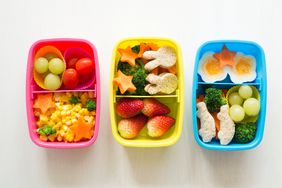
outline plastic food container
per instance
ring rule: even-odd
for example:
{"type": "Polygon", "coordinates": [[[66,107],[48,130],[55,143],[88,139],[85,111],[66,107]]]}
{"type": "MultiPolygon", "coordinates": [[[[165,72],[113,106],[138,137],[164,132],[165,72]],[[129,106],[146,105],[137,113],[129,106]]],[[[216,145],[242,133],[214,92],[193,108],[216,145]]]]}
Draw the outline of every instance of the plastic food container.
{"type": "Polygon", "coordinates": [[[184,86],[183,67],[181,51],[179,45],[175,42],[169,39],[148,37],[149,38],[129,38],[122,40],[118,42],[113,51],[111,70],[109,94],[110,100],[110,109],[111,123],[112,133],[116,141],[120,144],[124,146],[131,147],[159,147],[170,146],[176,143],[180,137],[182,130],[183,117],[184,105],[184,86]],[[154,43],[160,46],[169,46],[175,49],[177,56],[177,60],[176,64],[177,68],[178,86],[177,90],[173,94],[167,95],[150,95],[146,96],[126,95],[117,95],[116,92],[118,88],[113,85],[113,80],[117,71],[117,63],[120,58],[120,54],[118,52],[118,48],[124,48],[140,44],[141,42],[148,43],[154,43]],[[124,97],[145,99],[143,98],[155,98],[169,107],[171,111],[171,113],[167,115],[176,119],[175,125],[163,136],[159,138],[151,138],[146,135],[147,129],[146,127],[142,130],[138,137],[133,139],[125,139],[121,137],[118,131],[117,127],[118,123],[121,118],[115,113],[116,103],[119,99],[124,97]]]}
{"type": "Polygon", "coordinates": [[[198,50],[195,62],[194,73],[193,85],[192,102],[192,113],[193,121],[194,135],[195,139],[200,146],[206,149],[215,150],[223,150],[227,151],[238,150],[246,150],[254,148],[259,145],[262,140],[264,131],[266,110],[267,90],[266,68],[264,51],[257,43],[245,41],[225,40],[219,41],[212,41],[204,43],[198,50]],[[256,87],[259,92],[260,96],[260,108],[259,117],[256,123],[257,127],[255,139],[249,143],[243,144],[239,144],[232,141],[229,145],[220,145],[219,141],[213,140],[208,143],[204,143],[200,137],[198,133],[197,121],[196,110],[196,98],[197,94],[203,94],[206,87],[211,86],[218,88],[228,89],[236,85],[245,85],[250,85],[256,87]],[[232,83],[230,79],[229,75],[222,81],[218,81],[214,83],[207,83],[202,80],[200,75],[198,74],[199,62],[204,53],[210,51],[216,52],[220,52],[224,44],[225,44],[230,51],[242,52],[246,55],[252,55],[256,60],[256,68],[257,76],[255,80],[251,82],[247,82],[240,84],[232,83]]]}
{"type": "Polygon", "coordinates": [[[63,38],[59,39],[48,39],[40,40],[34,43],[30,48],[27,62],[26,83],[26,106],[28,123],[29,133],[31,139],[36,145],[47,148],[80,148],[89,146],[94,143],[97,138],[99,129],[100,111],[100,79],[99,66],[98,55],[95,46],[87,40],[79,39],[66,39],[63,38]],[[75,92],[88,92],[86,91],[93,92],[96,99],[96,109],[95,122],[94,133],[91,139],[86,141],[74,142],[70,143],[60,142],[47,142],[40,140],[38,135],[36,132],[37,127],[35,117],[33,113],[33,101],[36,94],[44,93],[75,92]],[[91,58],[95,64],[95,68],[94,72],[90,74],[91,77],[89,82],[80,84],[73,90],[67,89],[62,86],[58,90],[52,91],[46,90],[41,87],[35,81],[34,77],[33,68],[35,57],[40,49],[46,46],[51,46],[57,48],[63,56],[64,60],[68,59],[73,53],[76,53],[84,55],[87,54],[87,57],[91,58]]]}

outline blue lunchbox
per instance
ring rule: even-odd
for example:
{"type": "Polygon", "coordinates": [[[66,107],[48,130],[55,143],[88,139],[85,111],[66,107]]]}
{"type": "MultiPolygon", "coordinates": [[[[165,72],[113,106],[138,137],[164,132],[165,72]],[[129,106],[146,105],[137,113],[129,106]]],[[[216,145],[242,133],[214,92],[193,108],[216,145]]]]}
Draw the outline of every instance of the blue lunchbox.
{"type": "Polygon", "coordinates": [[[206,149],[213,150],[231,151],[238,150],[246,150],[254,148],[259,145],[262,140],[264,131],[266,111],[267,91],[267,83],[265,57],[263,49],[257,43],[253,42],[246,41],[228,40],[221,40],[219,41],[210,41],[203,44],[198,50],[195,61],[194,72],[193,84],[192,99],[192,112],[193,122],[194,136],[197,143],[202,147],[206,149]],[[236,85],[245,85],[243,84],[251,85],[257,88],[259,92],[260,96],[260,109],[259,116],[256,123],[257,127],[255,139],[249,143],[243,144],[238,144],[233,141],[227,145],[220,145],[219,141],[214,139],[210,142],[207,143],[203,142],[198,132],[197,118],[196,113],[197,109],[196,104],[196,100],[197,94],[203,94],[206,87],[211,86],[217,88],[228,89],[236,85]],[[224,44],[230,51],[241,52],[245,54],[253,56],[256,60],[256,70],[257,76],[255,80],[251,82],[245,82],[242,84],[237,84],[232,82],[229,75],[223,80],[212,83],[208,83],[202,80],[201,76],[198,73],[199,64],[200,60],[205,53],[211,51],[216,53],[220,52],[224,44]]]}

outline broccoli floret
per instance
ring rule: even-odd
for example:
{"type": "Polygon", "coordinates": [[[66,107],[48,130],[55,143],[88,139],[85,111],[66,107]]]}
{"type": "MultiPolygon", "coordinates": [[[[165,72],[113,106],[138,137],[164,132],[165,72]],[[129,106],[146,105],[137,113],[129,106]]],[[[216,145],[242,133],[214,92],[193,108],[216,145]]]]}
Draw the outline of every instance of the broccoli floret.
{"type": "Polygon", "coordinates": [[[209,111],[210,112],[217,112],[219,111],[221,106],[225,104],[226,104],[226,102],[222,95],[222,91],[221,89],[213,88],[209,88],[205,90],[205,97],[204,101],[206,104],[209,111]]]}
{"type": "Polygon", "coordinates": [[[56,132],[55,128],[54,130],[50,125],[46,125],[42,127],[37,130],[37,133],[41,135],[46,135],[47,136],[53,134],[57,133],[56,132]]]}
{"type": "Polygon", "coordinates": [[[77,104],[79,101],[77,97],[74,96],[73,95],[69,101],[71,104],[77,104]]]}
{"type": "Polygon", "coordinates": [[[254,123],[247,123],[245,124],[236,124],[235,130],[235,134],[234,138],[237,143],[248,143],[255,139],[256,131],[256,124],[254,123]]]}
{"type": "MultiPolygon", "coordinates": [[[[144,89],[144,88],[147,83],[146,79],[147,75],[147,73],[144,67],[144,64],[142,60],[140,59],[136,59],[135,62],[136,63],[134,67],[133,67],[127,63],[123,62],[119,62],[118,65],[118,70],[122,71],[125,75],[129,75],[133,76],[132,82],[136,88],[136,91],[132,92],[127,92],[123,94],[126,95],[148,95],[148,94],[144,89]]],[[[119,90],[118,92],[117,90],[117,94],[120,94],[119,90]]]]}
{"type": "Polygon", "coordinates": [[[90,99],[88,101],[87,99],[86,106],[86,107],[89,112],[95,110],[96,109],[96,105],[95,101],[94,101],[90,99]]]}
{"type": "Polygon", "coordinates": [[[131,48],[132,52],[138,54],[140,51],[140,45],[135,45],[137,46],[134,46],[131,48]]]}

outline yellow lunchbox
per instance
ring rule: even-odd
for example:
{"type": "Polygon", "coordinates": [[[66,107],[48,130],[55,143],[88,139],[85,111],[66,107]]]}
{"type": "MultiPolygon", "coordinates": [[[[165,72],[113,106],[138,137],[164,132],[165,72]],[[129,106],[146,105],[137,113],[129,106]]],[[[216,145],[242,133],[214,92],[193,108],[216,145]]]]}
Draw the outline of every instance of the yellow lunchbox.
{"type": "Polygon", "coordinates": [[[184,83],[183,66],[181,50],[179,45],[174,41],[170,39],[163,38],[147,37],[139,37],[137,38],[129,38],[122,40],[118,42],[113,51],[112,63],[111,67],[109,95],[110,99],[109,103],[110,107],[111,127],[113,135],[117,142],[124,146],[131,147],[161,147],[170,146],[176,143],[180,137],[182,130],[183,117],[184,109],[184,83]],[[113,80],[116,74],[117,70],[117,65],[120,58],[120,54],[118,52],[118,48],[125,48],[129,46],[132,47],[141,43],[154,43],[160,46],[168,46],[173,47],[175,51],[177,56],[177,60],[176,64],[178,81],[178,87],[175,92],[169,95],[159,95],[139,96],[133,95],[117,95],[117,87],[113,84],[113,80]],[[116,107],[116,103],[118,99],[123,97],[138,98],[155,98],[169,107],[171,111],[168,115],[176,119],[174,126],[160,138],[152,138],[147,135],[147,130],[146,125],[142,130],[139,135],[139,136],[133,139],[125,139],[120,136],[117,126],[120,118],[115,111],[116,107]]]}

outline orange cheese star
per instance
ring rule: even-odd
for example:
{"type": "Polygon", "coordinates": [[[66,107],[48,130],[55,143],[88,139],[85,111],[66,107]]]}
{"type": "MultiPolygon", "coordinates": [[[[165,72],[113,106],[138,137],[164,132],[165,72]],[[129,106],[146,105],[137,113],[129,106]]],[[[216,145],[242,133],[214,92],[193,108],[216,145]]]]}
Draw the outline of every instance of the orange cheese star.
{"type": "Polygon", "coordinates": [[[131,92],[136,90],[136,87],[133,85],[132,80],[133,76],[127,76],[124,74],[119,70],[117,74],[117,76],[118,77],[114,78],[113,83],[117,85],[119,88],[121,93],[123,94],[127,91],[131,91],[131,92]]]}
{"type": "Polygon", "coordinates": [[[33,107],[34,108],[40,109],[43,114],[44,114],[49,110],[47,109],[53,108],[57,107],[56,106],[53,100],[52,99],[53,94],[52,93],[48,93],[46,94],[37,94],[37,99],[36,99],[34,104],[33,107]]]}
{"type": "Polygon", "coordinates": [[[86,123],[83,117],[81,117],[69,128],[73,131],[74,135],[74,141],[76,142],[81,140],[82,139],[91,139],[91,138],[93,134],[93,128],[92,130],[93,124],[91,123],[86,123]]]}
{"type": "Polygon", "coordinates": [[[157,51],[159,48],[157,44],[153,43],[147,43],[147,44],[152,51],[157,51]]]}
{"type": "Polygon", "coordinates": [[[232,52],[228,50],[228,48],[224,45],[220,53],[216,53],[215,52],[214,57],[219,60],[220,66],[221,68],[225,66],[225,65],[229,65],[233,67],[234,65],[234,57],[236,56],[236,52],[232,52]]]}
{"type": "Polygon", "coordinates": [[[141,43],[140,45],[140,49],[138,55],[139,59],[140,58],[142,57],[144,52],[150,50],[150,46],[149,46],[145,43],[141,43]]]}
{"type": "Polygon", "coordinates": [[[129,46],[125,49],[123,49],[119,48],[118,50],[121,55],[121,62],[126,62],[130,64],[131,66],[135,66],[135,59],[138,58],[138,54],[137,54],[133,52],[132,51],[131,47],[129,46]]]}

